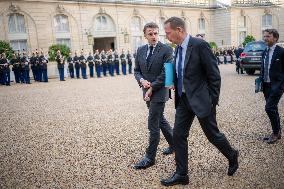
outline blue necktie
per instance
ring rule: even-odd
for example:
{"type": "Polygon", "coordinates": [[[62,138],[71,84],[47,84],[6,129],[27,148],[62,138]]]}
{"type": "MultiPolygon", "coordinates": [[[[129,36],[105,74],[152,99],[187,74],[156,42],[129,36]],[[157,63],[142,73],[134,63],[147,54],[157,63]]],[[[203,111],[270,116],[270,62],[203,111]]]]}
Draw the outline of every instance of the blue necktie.
{"type": "Polygon", "coordinates": [[[147,67],[149,67],[151,56],[152,58],[153,50],[153,46],[151,46],[149,47],[150,51],[148,57],[146,59],[147,63],[147,67]]]}
{"type": "Polygon", "coordinates": [[[182,67],[182,47],[180,46],[178,46],[178,54],[179,52],[178,57],[179,55],[178,64],[178,75],[177,73],[178,81],[177,86],[178,90],[178,94],[180,98],[182,94],[182,77],[183,79],[182,74],[182,70],[183,72],[182,67]]]}
{"type": "Polygon", "coordinates": [[[269,69],[268,71],[269,61],[269,54],[270,48],[268,48],[266,54],[264,62],[264,81],[268,81],[269,69]]]}

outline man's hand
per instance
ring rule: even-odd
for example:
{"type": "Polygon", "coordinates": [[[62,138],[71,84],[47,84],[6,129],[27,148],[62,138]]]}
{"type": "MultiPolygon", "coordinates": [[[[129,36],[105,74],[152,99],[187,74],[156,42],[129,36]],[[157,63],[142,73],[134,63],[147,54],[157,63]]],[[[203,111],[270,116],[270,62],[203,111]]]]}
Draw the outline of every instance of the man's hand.
{"type": "Polygon", "coordinates": [[[148,88],[152,85],[151,84],[149,81],[145,80],[142,78],[140,81],[140,82],[143,87],[143,88],[147,89],[148,88]]]}
{"type": "Polygon", "coordinates": [[[174,85],[167,88],[169,89],[172,90],[170,89],[175,90],[175,86],[174,85]]]}
{"type": "Polygon", "coordinates": [[[152,87],[150,87],[145,94],[144,99],[146,101],[150,101],[150,97],[152,96],[152,87]]]}

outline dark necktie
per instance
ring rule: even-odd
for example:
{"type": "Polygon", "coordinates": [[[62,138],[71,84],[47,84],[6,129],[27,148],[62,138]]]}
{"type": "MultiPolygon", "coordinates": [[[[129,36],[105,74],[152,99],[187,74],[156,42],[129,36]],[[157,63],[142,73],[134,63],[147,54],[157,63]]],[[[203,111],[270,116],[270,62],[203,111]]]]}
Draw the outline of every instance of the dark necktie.
{"type": "Polygon", "coordinates": [[[269,69],[268,71],[269,61],[269,54],[270,48],[268,48],[266,54],[264,62],[264,81],[268,81],[269,69]]]}
{"type": "Polygon", "coordinates": [[[178,94],[180,98],[182,94],[182,47],[180,46],[178,46],[178,57],[179,55],[178,64],[178,75],[177,73],[178,81],[177,86],[178,90],[178,94]]]}
{"type": "Polygon", "coordinates": [[[153,46],[151,46],[149,47],[150,51],[148,55],[146,60],[147,62],[147,67],[149,67],[150,60],[152,56],[153,52],[153,46]]]}

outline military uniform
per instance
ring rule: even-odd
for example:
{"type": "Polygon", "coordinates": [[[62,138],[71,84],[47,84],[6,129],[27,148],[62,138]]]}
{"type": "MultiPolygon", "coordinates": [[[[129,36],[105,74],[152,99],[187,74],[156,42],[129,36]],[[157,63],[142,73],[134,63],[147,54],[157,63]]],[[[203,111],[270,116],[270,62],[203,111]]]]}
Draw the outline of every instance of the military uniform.
{"type": "Polygon", "coordinates": [[[114,55],[114,67],[117,75],[120,75],[120,71],[119,60],[119,56],[116,52],[114,55]]]}
{"type": "Polygon", "coordinates": [[[40,64],[40,58],[38,53],[36,53],[35,61],[36,65],[35,63],[36,68],[35,66],[36,80],[39,82],[43,81],[42,80],[42,72],[40,64]]]}
{"type": "Polygon", "coordinates": [[[90,54],[87,58],[89,69],[90,73],[90,77],[94,77],[94,57],[91,55],[90,54]]]}
{"type": "Polygon", "coordinates": [[[94,58],[95,62],[95,66],[97,77],[100,78],[101,76],[101,59],[99,54],[95,54],[94,58]]]}
{"type": "Polygon", "coordinates": [[[85,57],[84,57],[82,54],[79,58],[81,68],[82,76],[83,79],[87,79],[86,70],[87,66],[85,57]]]}
{"type": "Polygon", "coordinates": [[[18,58],[17,57],[13,57],[10,61],[10,63],[13,67],[12,68],[13,73],[14,71],[15,81],[16,83],[20,83],[20,63],[18,58]]]}
{"type": "Polygon", "coordinates": [[[124,53],[123,52],[120,56],[122,68],[122,71],[123,75],[126,75],[126,57],[124,53]]]}
{"type": "Polygon", "coordinates": [[[58,54],[56,57],[57,67],[58,68],[60,81],[65,81],[64,78],[64,60],[62,56],[63,55],[58,54]]]}
{"type": "Polygon", "coordinates": [[[0,61],[0,62],[2,69],[2,82],[0,82],[4,85],[5,85],[9,86],[10,84],[10,70],[9,63],[6,57],[2,57],[0,61]]]}
{"type": "Polygon", "coordinates": [[[23,83],[30,84],[30,80],[29,71],[30,71],[29,64],[29,60],[27,56],[26,55],[23,55],[22,59],[21,57],[21,80],[23,83]]]}
{"type": "Polygon", "coordinates": [[[128,68],[130,68],[128,70],[130,75],[131,73],[132,75],[132,56],[129,52],[127,55],[128,68]]]}
{"type": "Polygon", "coordinates": [[[102,64],[103,75],[106,76],[107,72],[107,58],[105,54],[101,54],[101,58],[102,64]]]}
{"type": "Polygon", "coordinates": [[[32,53],[32,57],[30,57],[30,63],[33,76],[34,80],[34,81],[38,81],[37,76],[36,60],[35,53],[32,53]]]}
{"type": "Polygon", "coordinates": [[[108,64],[109,72],[110,76],[114,76],[114,67],[113,54],[110,52],[108,56],[108,64]]]}
{"type": "Polygon", "coordinates": [[[47,82],[48,82],[48,78],[47,67],[48,59],[42,54],[39,58],[40,67],[40,71],[41,75],[39,77],[41,78],[40,81],[47,82]]]}
{"type": "Polygon", "coordinates": [[[71,78],[74,78],[74,62],[72,57],[70,55],[67,59],[68,66],[69,72],[71,78]]]}
{"type": "Polygon", "coordinates": [[[78,56],[76,54],[73,59],[73,60],[75,64],[75,66],[76,76],[78,80],[80,77],[80,65],[79,61],[80,61],[78,56]]]}

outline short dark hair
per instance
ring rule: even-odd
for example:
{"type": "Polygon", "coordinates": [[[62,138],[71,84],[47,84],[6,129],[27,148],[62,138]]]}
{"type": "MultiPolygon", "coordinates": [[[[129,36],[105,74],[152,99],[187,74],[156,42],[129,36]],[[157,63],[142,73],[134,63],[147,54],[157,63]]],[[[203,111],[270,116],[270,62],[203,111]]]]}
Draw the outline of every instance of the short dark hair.
{"type": "Polygon", "coordinates": [[[277,30],[275,29],[266,29],[263,31],[273,35],[273,37],[277,39],[277,42],[279,38],[279,34],[277,30]]]}
{"type": "Polygon", "coordinates": [[[176,17],[172,17],[168,19],[167,19],[164,24],[168,24],[169,23],[171,28],[174,29],[178,28],[176,27],[180,27],[184,29],[185,29],[185,22],[182,18],[176,17]]]}
{"type": "Polygon", "coordinates": [[[145,24],[144,28],[143,29],[143,33],[145,34],[147,28],[155,28],[159,29],[159,27],[156,23],[152,22],[145,24]]]}

